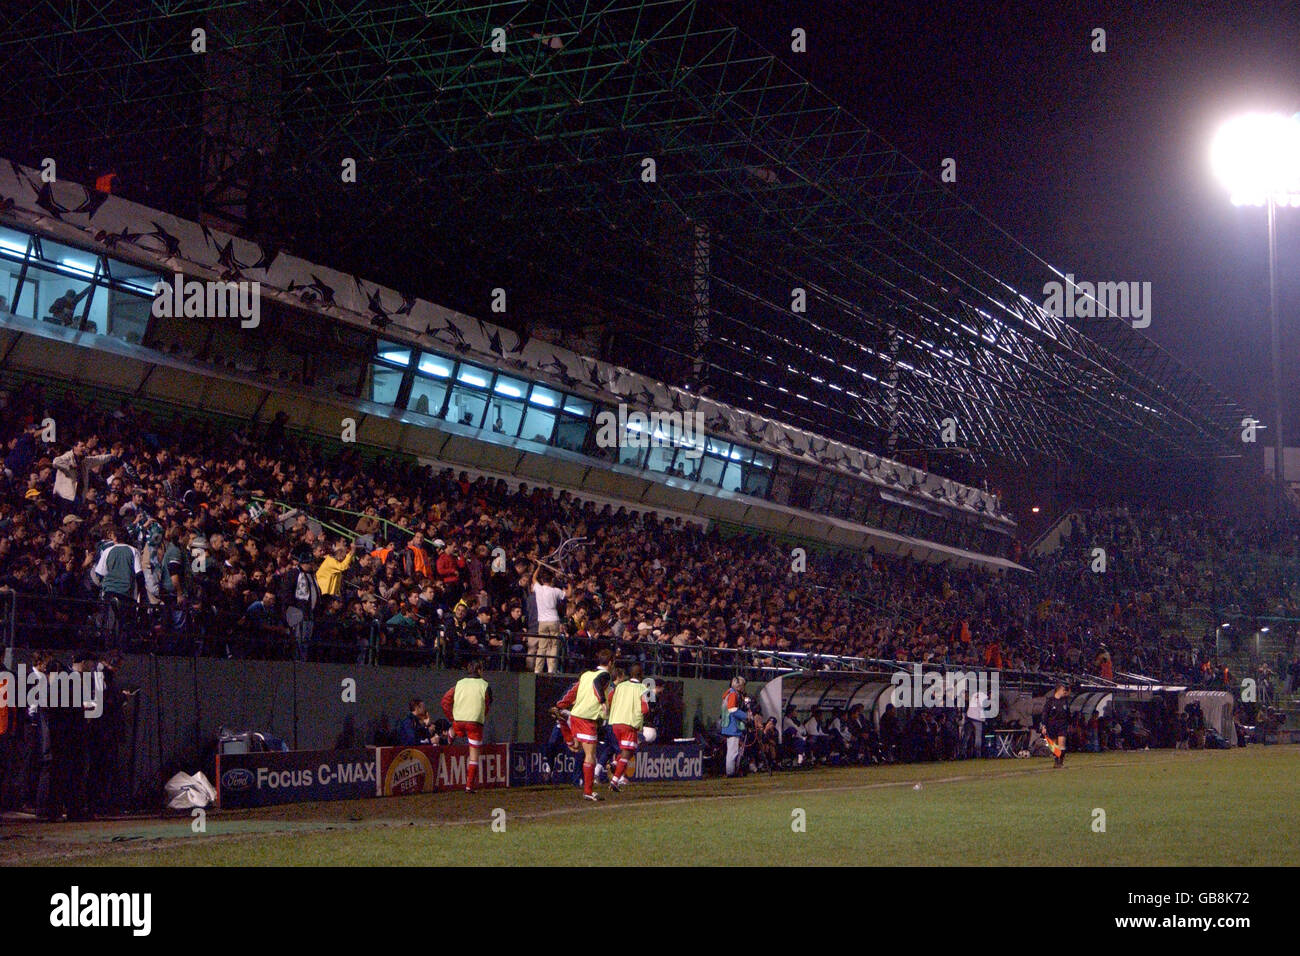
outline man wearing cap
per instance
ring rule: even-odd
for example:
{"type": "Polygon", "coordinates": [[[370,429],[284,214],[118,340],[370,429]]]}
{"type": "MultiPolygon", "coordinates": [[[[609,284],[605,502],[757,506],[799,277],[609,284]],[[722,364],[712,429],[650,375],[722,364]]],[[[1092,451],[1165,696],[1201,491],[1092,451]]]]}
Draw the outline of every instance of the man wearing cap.
{"type": "Polygon", "coordinates": [[[296,567],[289,569],[281,575],[278,595],[295,649],[296,660],[306,661],[314,625],[314,612],[321,593],[313,568],[314,558],[310,549],[304,547],[295,552],[296,567]]]}

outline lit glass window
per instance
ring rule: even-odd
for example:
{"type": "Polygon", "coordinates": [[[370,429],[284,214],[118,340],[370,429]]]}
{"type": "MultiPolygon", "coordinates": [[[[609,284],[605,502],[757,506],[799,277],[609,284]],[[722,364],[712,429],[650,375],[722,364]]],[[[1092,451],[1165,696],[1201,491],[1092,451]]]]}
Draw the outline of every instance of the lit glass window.
{"type": "Polygon", "coordinates": [[[444,401],[448,388],[445,383],[417,376],[413,381],[410,396],[406,407],[411,411],[432,416],[441,416],[444,401]]]}
{"type": "Polygon", "coordinates": [[[529,382],[499,375],[493,388],[494,393],[505,398],[523,400],[528,392],[529,382]]]}
{"type": "Polygon", "coordinates": [[[697,480],[706,485],[720,487],[722,485],[725,462],[718,458],[711,456],[705,456],[701,462],[697,480]]]}
{"type": "MultiPolygon", "coordinates": [[[[739,478],[741,491],[746,494],[758,497],[769,497],[772,485],[772,472],[768,470],[763,470],[749,466],[744,466],[743,476],[739,478]]],[[[740,466],[734,463],[729,466],[723,486],[730,488],[733,472],[739,470],[740,466]]]]}
{"type": "Polygon", "coordinates": [[[492,372],[487,369],[465,363],[461,363],[457,371],[456,380],[460,383],[472,387],[486,389],[490,386],[492,378],[492,372]]]}
{"type": "Polygon", "coordinates": [[[529,398],[530,403],[545,408],[554,410],[560,408],[564,402],[565,397],[559,392],[540,385],[534,385],[529,398]]]}
{"type": "Polygon", "coordinates": [[[424,353],[420,357],[417,367],[419,374],[448,380],[452,375],[454,365],[453,361],[442,356],[434,354],[424,353]]]}
{"type": "Polygon", "coordinates": [[[4,228],[0,228],[0,259],[6,258],[11,259],[25,257],[29,246],[30,238],[27,234],[4,228]]]}
{"type": "Polygon", "coordinates": [[[574,418],[566,415],[562,416],[555,430],[554,437],[554,444],[558,447],[577,452],[584,451],[590,423],[586,418],[574,418]]]}
{"type": "Polygon", "coordinates": [[[447,421],[471,427],[482,427],[488,406],[488,393],[463,386],[458,386],[452,389],[444,417],[447,421]]]}
{"type": "Polygon", "coordinates": [[[525,414],[522,428],[519,433],[519,437],[538,442],[550,443],[552,434],[555,429],[557,415],[537,408],[529,408],[525,414]]]}
{"type": "Polygon", "coordinates": [[[400,344],[380,340],[377,345],[376,358],[394,364],[404,366],[409,365],[411,356],[411,349],[400,344]]]}
{"type": "MultiPolygon", "coordinates": [[[[591,402],[573,396],[565,395],[563,409],[567,415],[586,417],[590,415],[594,406],[591,402]]],[[[538,388],[534,388],[534,393],[538,392],[538,388]]]]}
{"type": "MultiPolygon", "coordinates": [[[[77,328],[92,291],[92,284],[85,279],[46,269],[30,266],[21,290],[19,304],[20,314],[70,328],[77,328]]],[[[97,323],[93,331],[103,331],[103,321],[97,323]]]]}
{"type": "Polygon", "coordinates": [[[371,400],[381,404],[394,405],[397,400],[403,375],[402,372],[381,366],[372,366],[370,394],[371,400]]]}

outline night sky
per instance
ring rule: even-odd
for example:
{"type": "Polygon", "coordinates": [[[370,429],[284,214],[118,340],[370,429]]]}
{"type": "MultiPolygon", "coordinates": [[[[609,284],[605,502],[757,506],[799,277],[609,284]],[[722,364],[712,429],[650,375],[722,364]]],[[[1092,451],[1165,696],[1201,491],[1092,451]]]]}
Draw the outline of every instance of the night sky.
{"type": "MultiPolygon", "coordinates": [[[[1151,281],[1153,306],[1149,336],[1229,396],[1271,421],[1264,210],[1234,207],[1209,170],[1209,144],[1220,121],[1245,110],[1300,112],[1300,4],[1145,2],[1129,4],[1044,1],[1027,5],[836,0],[725,0],[712,6],[921,165],[937,174],[942,157],[957,159],[957,192],[1053,266],[1080,279],[1151,281]],[[790,53],[790,31],[798,25],[808,33],[808,53],[790,53]],[[1089,50],[1093,27],[1105,28],[1107,53],[1089,50]]],[[[1300,208],[1279,211],[1279,261],[1283,328],[1284,404],[1289,444],[1300,443],[1300,320],[1300,208]]],[[[1041,289],[1021,289],[1039,302],[1041,289]]]]}

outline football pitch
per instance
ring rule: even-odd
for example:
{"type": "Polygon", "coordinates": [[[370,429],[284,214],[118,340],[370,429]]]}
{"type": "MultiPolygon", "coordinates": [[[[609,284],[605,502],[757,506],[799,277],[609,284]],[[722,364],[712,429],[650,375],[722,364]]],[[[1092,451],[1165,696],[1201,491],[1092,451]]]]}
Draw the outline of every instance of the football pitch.
{"type": "Polygon", "coordinates": [[[731,865],[738,858],[766,865],[1293,865],[1300,863],[1299,746],[1277,746],[1228,751],[1159,751],[1070,756],[1062,771],[1045,759],[979,761],[863,768],[830,768],[733,780],[637,785],[598,804],[587,803],[574,788],[531,788],[287,806],[207,815],[205,832],[196,833],[188,816],[73,824],[13,823],[0,828],[0,865],[408,865],[606,865],[611,847],[636,845],[643,865],[731,865]]]}

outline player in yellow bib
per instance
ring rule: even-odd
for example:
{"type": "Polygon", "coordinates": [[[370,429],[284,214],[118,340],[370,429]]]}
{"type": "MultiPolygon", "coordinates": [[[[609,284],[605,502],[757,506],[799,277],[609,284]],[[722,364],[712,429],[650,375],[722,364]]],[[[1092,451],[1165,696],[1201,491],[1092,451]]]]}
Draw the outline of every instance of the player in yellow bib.
{"type": "Polygon", "coordinates": [[[629,665],[623,679],[615,685],[610,705],[609,720],[619,747],[619,753],[610,782],[610,788],[616,792],[621,791],[635,771],[635,758],[642,729],[649,711],[649,689],[641,680],[643,672],[641,663],[635,662],[629,665]]]}
{"type": "Polygon", "coordinates": [[[596,655],[596,669],[583,673],[556,705],[561,712],[567,714],[569,726],[573,736],[581,746],[584,754],[583,772],[584,798],[593,802],[601,799],[594,791],[594,778],[599,721],[607,719],[609,714],[612,652],[602,648],[596,655]]]}
{"type": "Polygon", "coordinates": [[[466,778],[466,792],[475,792],[480,752],[483,742],[483,727],[492,702],[491,687],[482,676],[483,664],[480,659],[473,659],[466,664],[470,674],[457,682],[443,697],[441,702],[444,715],[452,722],[454,737],[467,739],[469,747],[469,754],[466,778]]]}

